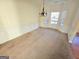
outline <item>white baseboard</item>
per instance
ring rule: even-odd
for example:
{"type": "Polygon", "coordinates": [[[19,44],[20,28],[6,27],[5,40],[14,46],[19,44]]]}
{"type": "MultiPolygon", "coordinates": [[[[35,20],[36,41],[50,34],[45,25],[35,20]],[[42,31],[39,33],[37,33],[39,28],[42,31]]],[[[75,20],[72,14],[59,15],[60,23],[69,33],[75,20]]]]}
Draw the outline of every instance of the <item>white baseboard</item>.
{"type": "Polygon", "coordinates": [[[72,43],[75,36],[76,35],[69,36],[68,34],[69,43],[72,43]]]}
{"type": "Polygon", "coordinates": [[[23,29],[23,33],[22,34],[30,32],[40,27],[39,26],[38,24],[33,24],[29,26],[27,26],[24,28],[23,29]]]}
{"type": "Polygon", "coordinates": [[[38,27],[39,29],[39,25],[37,24],[33,24],[29,26],[24,25],[26,26],[22,27],[23,30],[18,34],[12,37],[4,39],[4,41],[0,42],[0,44],[2,44],[8,41],[15,39],[15,38],[20,36],[24,34],[32,31],[37,29],[38,27]]]}

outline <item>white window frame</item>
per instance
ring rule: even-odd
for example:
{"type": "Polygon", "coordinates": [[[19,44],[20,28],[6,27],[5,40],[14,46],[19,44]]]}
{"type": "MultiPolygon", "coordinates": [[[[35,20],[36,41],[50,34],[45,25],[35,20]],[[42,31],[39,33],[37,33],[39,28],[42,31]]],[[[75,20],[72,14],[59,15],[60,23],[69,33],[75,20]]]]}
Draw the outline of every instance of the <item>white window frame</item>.
{"type": "Polygon", "coordinates": [[[51,12],[51,24],[58,24],[59,16],[60,16],[60,12],[51,12]]]}

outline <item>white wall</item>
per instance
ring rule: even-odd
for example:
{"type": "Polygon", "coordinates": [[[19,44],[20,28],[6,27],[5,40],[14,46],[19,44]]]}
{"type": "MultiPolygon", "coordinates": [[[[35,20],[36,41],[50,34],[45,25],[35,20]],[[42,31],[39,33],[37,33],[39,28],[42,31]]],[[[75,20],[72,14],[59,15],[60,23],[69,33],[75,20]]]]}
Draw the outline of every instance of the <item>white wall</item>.
{"type": "MultiPolygon", "coordinates": [[[[54,11],[58,11],[62,13],[63,11],[67,11],[67,15],[64,20],[63,25],[62,27],[60,24],[61,19],[62,20],[60,17],[59,22],[56,26],[50,24],[50,17],[48,17],[48,22],[49,23],[45,24],[45,21],[43,17],[39,17],[41,18],[40,21],[40,26],[45,27],[49,27],[59,29],[61,31],[69,34],[70,37],[72,35],[70,33],[72,24],[75,17],[78,6],[78,0],[68,0],[66,3],[62,4],[52,4],[52,5],[47,7],[47,9],[49,13],[54,11]]],[[[61,15],[60,14],[60,16],[61,16],[61,15]]],[[[46,18],[45,17],[45,19],[46,19],[46,18]]]]}
{"type": "Polygon", "coordinates": [[[74,19],[70,30],[71,30],[69,33],[70,36],[69,37],[71,43],[77,32],[79,33],[79,7],[77,11],[74,19]]]}
{"type": "Polygon", "coordinates": [[[0,40],[0,44],[12,39],[13,39],[23,34],[33,30],[39,27],[39,22],[38,24],[39,18],[39,5],[36,5],[38,4],[33,1],[29,0],[0,0],[0,29],[1,27],[0,32],[0,37],[1,35],[0,40]]]}
{"type": "MultiPolygon", "coordinates": [[[[40,17],[40,26],[45,27],[57,28],[58,30],[59,26],[59,22],[58,25],[51,25],[51,12],[62,12],[63,8],[63,5],[61,4],[54,4],[50,5],[47,5],[46,9],[47,7],[47,16],[45,17],[40,17]],[[47,22],[47,23],[46,24],[46,22],[47,22]]],[[[60,20],[60,19],[59,18],[59,20],[60,20]]]]}

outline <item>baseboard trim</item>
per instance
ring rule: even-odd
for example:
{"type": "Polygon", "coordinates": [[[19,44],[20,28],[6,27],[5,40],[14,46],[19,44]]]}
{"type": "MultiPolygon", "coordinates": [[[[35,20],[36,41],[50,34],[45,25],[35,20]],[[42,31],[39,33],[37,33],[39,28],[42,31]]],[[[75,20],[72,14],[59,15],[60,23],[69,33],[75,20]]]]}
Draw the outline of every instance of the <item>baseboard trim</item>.
{"type": "Polygon", "coordinates": [[[6,39],[5,41],[1,42],[0,43],[1,44],[5,43],[18,37],[30,32],[35,30],[39,28],[39,25],[37,24],[33,24],[29,26],[25,26],[28,28],[22,28],[26,31],[21,31],[23,32],[18,35],[12,38],[6,39]]]}

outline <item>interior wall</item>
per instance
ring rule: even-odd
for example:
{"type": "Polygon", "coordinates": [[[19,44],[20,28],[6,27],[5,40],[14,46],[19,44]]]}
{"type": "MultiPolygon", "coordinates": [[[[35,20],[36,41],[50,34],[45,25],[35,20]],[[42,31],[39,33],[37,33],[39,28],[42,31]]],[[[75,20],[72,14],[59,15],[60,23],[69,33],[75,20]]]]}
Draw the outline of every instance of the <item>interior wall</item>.
{"type": "Polygon", "coordinates": [[[71,28],[71,31],[69,33],[70,37],[69,37],[71,44],[74,37],[75,37],[76,33],[79,33],[79,6],[78,8],[75,16],[75,20],[74,18],[71,28]]]}
{"type": "Polygon", "coordinates": [[[5,28],[4,27],[4,26],[1,21],[1,17],[0,20],[0,43],[5,42],[6,39],[8,39],[8,34],[5,28]]]}
{"type": "MultiPolygon", "coordinates": [[[[51,25],[51,12],[62,12],[63,6],[62,4],[53,4],[49,5],[50,4],[46,5],[47,15],[46,17],[40,16],[40,26],[42,27],[46,27],[57,28],[58,30],[59,26],[60,25],[51,25]]],[[[59,20],[60,20],[60,19],[59,18],[59,20]]]]}
{"type": "MultiPolygon", "coordinates": [[[[60,21],[61,21],[61,18],[59,19],[60,20],[59,23],[55,26],[50,24],[50,16],[47,16],[48,17],[48,21],[46,22],[46,18],[45,17],[40,17],[41,19],[40,19],[40,26],[42,26],[42,27],[51,27],[52,28],[52,27],[61,30],[62,32],[68,33],[70,37],[70,31],[71,31],[70,29],[71,29],[71,25],[72,25],[74,19],[75,18],[76,12],[78,7],[78,1],[77,0],[68,0],[68,1],[67,0],[65,4],[58,4],[58,5],[57,4],[53,4],[54,5],[48,6],[48,9],[47,10],[52,10],[52,11],[60,11],[62,13],[63,11],[67,11],[66,17],[65,18],[63,22],[63,26],[61,28],[60,21]],[[47,22],[48,22],[48,23],[47,22]]],[[[50,12],[50,11],[47,11],[50,12]]],[[[49,13],[48,13],[49,14],[49,13]]],[[[61,16],[61,15],[60,15],[61,16]]]]}
{"type": "Polygon", "coordinates": [[[65,20],[65,26],[67,30],[67,32],[70,32],[71,31],[71,27],[73,23],[73,22],[75,19],[76,14],[78,7],[78,1],[76,0],[68,0],[67,6],[69,6],[67,8],[68,12],[67,16],[65,20]]]}
{"type": "Polygon", "coordinates": [[[39,5],[36,5],[38,4],[33,1],[27,0],[0,0],[0,37],[1,35],[0,40],[0,44],[12,39],[13,39],[23,34],[33,30],[39,27],[39,22],[38,24],[39,18],[39,13],[38,15],[39,11],[39,5]]]}

